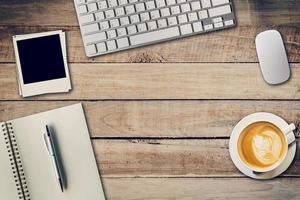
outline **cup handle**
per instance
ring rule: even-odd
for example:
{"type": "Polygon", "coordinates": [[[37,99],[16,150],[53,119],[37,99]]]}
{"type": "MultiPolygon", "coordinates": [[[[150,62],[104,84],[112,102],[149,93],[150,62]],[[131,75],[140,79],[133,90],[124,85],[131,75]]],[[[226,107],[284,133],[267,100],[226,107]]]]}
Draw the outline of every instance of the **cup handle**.
{"type": "Polygon", "coordinates": [[[288,143],[289,144],[290,144],[295,141],[295,136],[293,132],[296,128],[294,124],[292,123],[290,124],[283,129],[283,133],[286,134],[287,139],[288,143]]]}

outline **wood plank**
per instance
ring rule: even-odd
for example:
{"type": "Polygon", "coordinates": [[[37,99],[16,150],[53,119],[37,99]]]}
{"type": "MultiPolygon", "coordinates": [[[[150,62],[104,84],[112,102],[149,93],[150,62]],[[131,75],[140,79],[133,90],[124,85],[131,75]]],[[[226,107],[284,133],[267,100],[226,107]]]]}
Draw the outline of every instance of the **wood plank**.
{"type": "MultiPolygon", "coordinates": [[[[274,113],[284,118],[290,123],[300,124],[300,101],[84,101],[83,104],[87,120],[92,137],[103,138],[124,137],[133,138],[145,138],[149,137],[154,138],[220,138],[229,137],[234,126],[240,119],[249,114],[261,111],[274,113]]],[[[77,101],[5,101],[0,103],[0,121],[6,121],[12,119],[77,103],[77,101]]],[[[298,129],[295,136],[299,137],[300,133],[298,129]]]]}
{"type": "Polygon", "coordinates": [[[294,200],[298,200],[300,193],[300,179],[282,178],[277,178],[273,180],[263,181],[258,181],[246,178],[224,178],[220,179],[210,178],[171,178],[167,179],[161,178],[123,178],[119,179],[109,178],[102,178],[107,199],[117,200],[121,199],[126,200],[155,200],[159,199],[170,200],[192,200],[199,199],[203,200],[222,199],[241,200],[239,199],[248,200],[266,199],[269,200],[281,200],[285,199],[294,200]]]}
{"type": "MultiPolygon", "coordinates": [[[[182,140],[169,140],[139,139],[117,140],[93,140],[94,149],[102,176],[109,177],[230,177],[243,177],[244,175],[238,171],[231,160],[229,153],[228,147],[229,139],[217,139],[202,140],[196,139],[182,140]]],[[[293,162],[289,168],[284,174],[284,176],[294,176],[300,177],[300,156],[299,152],[300,144],[298,138],[297,143],[297,153],[293,162]]]]}
{"type": "Polygon", "coordinates": [[[63,29],[68,31],[68,53],[70,62],[256,62],[257,60],[254,45],[254,37],[259,32],[268,29],[278,29],[283,34],[289,56],[290,62],[300,62],[299,52],[300,52],[299,22],[300,20],[299,5],[297,0],[292,0],[282,1],[278,0],[266,1],[235,0],[238,24],[238,28],[188,38],[166,43],[104,56],[99,56],[92,59],[86,57],[83,51],[82,43],[74,8],[73,1],[66,0],[46,1],[36,1],[32,0],[20,2],[16,0],[8,1],[1,0],[0,5],[0,62],[14,62],[14,57],[11,36],[17,34],[63,29]]]}
{"type": "MultiPolygon", "coordinates": [[[[288,83],[277,86],[271,86],[265,83],[262,77],[258,64],[250,64],[147,64],[70,64],[70,73],[72,77],[73,90],[69,93],[61,94],[39,96],[39,97],[26,98],[27,100],[38,99],[121,99],[261,99],[300,99],[300,64],[296,64],[292,65],[292,78],[288,83]]],[[[0,100],[19,100],[23,99],[18,95],[18,86],[16,76],[15,64],[0,64],[0,100]]]]}
{"type": "MultiPolygon", "coordinates": [[[[0,0],[0,25],[19,25],[32,26],[36,25],[40,26],[51,25],[74,26],[78,24],[76,17],[73,1],[65,0],[44,1],[26,0],[28,1],[10,0],[11,1],[0,0]]],[[[276,0],[261,1],[245,0],[233,0],[239,25],[253,25],[260,24],[265,25],[299,24],[300,18],[299,8],[300,6],[298,0],[288,0],[284,1],[276,0]]]]}
{"type": "Polygon", "coordinates": [[[91,58],[87,58],[83,50],[83,45],[80,33],[78,27],[52,26],[48,27],[40,26],[26,27],[28,26],[0,26],[0,62],[15,62],[14,53],[12,42],[12,35],[19,34],[48,31],[62,29],[67,32],[68,62],[87,62],[114,63],[119,62],[150,63],[179,63],[186,62],[190,63],[195,62],[257,62],[254,40],[257,33],[269,29],[278,29],[282,34],[285,43],[288,56],[290,62],[300,62],[300,38],[299,36],[300,26],[292,24],[288,25],[262,25],[258,26],[246,25],[243,26],[239,24],[236,28],[216,32],[199,36],[195,36],[170,42],[154,45],[102,56],[91,58]]]}

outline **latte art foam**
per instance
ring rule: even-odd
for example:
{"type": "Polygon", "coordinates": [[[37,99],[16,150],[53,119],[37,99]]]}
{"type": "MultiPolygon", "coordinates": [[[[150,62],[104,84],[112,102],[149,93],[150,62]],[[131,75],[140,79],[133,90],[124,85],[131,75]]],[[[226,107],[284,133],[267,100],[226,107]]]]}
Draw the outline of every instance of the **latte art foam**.
{"type": "Polygon", "coordinates": [[[274,125],[267,122],[259,122],[252,124],[245,129],[239,139],[239,144],[238,142],[239,150],[239,154],[242,160],[249,166],[253,168],[262,169],[270,168],[282,159],[285,153],[286,149],[285,139],[282,132],[274,125]]]}
{"type": "Polygon", "coordinates": [[[281,149],[282,151],[282,146],[281,141],[279,136],[270,131],[264,131],[266,132],[257,133],[252,139],[252,150],[256,158],[262,163],[266,165],[269,165],[274,163],[280,159],[281,149]]]}

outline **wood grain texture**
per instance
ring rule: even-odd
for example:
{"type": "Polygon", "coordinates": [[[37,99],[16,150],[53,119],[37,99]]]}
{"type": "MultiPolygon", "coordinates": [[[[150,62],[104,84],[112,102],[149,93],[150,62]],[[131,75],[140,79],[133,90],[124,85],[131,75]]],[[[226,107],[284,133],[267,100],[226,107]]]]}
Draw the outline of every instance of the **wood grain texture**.
{"type": "MultiPolygon", "coordinates": [[[[46,0],[41,0],[37,1],[33,0],[22,1],[18,0],[0,0],[0,25],[15,25],[36,26],[34,25],[43,26],[53,25],[72,26],[77,26],[78,24],[75,12],[74,4],[72,0],[54,0],[50,1],[46,0]]],[[[299,10],[300,5],[298,0],[288,0],[284,1],[276,0],[266,0],[262,2],[253,0],[233,0],[239,24],[239,25],[260,24],[264,25],[269,24],[281,25],[286,24],[299,24],[300,18],[299,10]]]]}
{"type": "Polygon", "coordinates": [[[219,31],[212,33],[200,35],[163,43],[107,55],[90,58],[86,57],[83,49],[83,45],[79,29],[79,27],[51,26],[50,27],[38,26],[0,26],[0,62],[13,62],[15,61],[12,43],[12,35],[21,34],[48,31],[61,29],[67,32],[67,53],[69,62],[78,62],[91,63],[95,62],[106,63],[125,63],[129,62],[140,63],[180,63],[185,62],[189,63],[198,62],[257,62],[257,58],[254,41],[256,35],[260,32],[269,29],[278,29],[282,34],[290,62],[300,62],[299,53],[300,55],[300,27],[293,24],[281,26],[279,25],[253,26],[248,25],[242,26],[238,25],[236,28],[219,31]]]}
{"type": "Polygon", "coordinates": [[[162,178],[159,179],[155,178],[124,178],[120,179],[108,178],[104,178],[103,181],[107,198],[114,200],[126,199],[131,200],[156,200],[160,199],[169,200],[196,200],[194,199],[209,200],[258,200],[262,199],[271,200],[281,200],[286,199],[291,200],[295,200],[299,199],[300,193],[300,179],[278,178],[274,180],[264,181],[258,181],[247,178],[224,178],[220,179],[210,178],[170,178],[166,179],[162,178]]]}
{"type": "MultiPolygon", "coordinates": [[[[230,157],[228,147],[229,139],[208,139],[204,140],[200,139],[182,139],[178,140],[160,139],[128,139],[126,140],[93,140],[94,149],[102,176],[109,177],[244,177],[233,164],[230,157]]],[[[284,174],[284,176],[291,176],[300,177],[300,156],[299,152],[300,144],[298,138],[297,143],[297,153],[293,162],[288,170],[284,174]]]]}
{"type": "Polygon", "coordinates": [[[11,35],[62,29],[67,31],[68,45],[68,52],[69,62],[172,62],[257,62],[254,41],[256,34],[264,30],[271,29],[277,29],[282,33],[286,46],[290,62],[300,62],[299,54],[300,52],[300,33],[299,35],[300,8],[299,1],[295,0],[282,1],[278,0],[257,1],[251,0],[234,0],[238,24],[236,28],[217,32],[164,43],[108,55],[96,57],[92,59],[86,57],[83,50],[83,46],[74,8],[73,1],[69,0],[41,1],[30,0],[21,2],[17,0],[8,1],[0,0],[0,62],[14,62],[14,56],[11,35]]]}
{"type": "Polygon", "coordinates": [[[233,127],[240,119],[248,114],[259,111],[266,111],[280,115],[289,122],[299,125],[300,113],[300,63],[300,7],[299,0],[266,0],[262,1],[248,0],[234,0],[238,24],[236,28],[206,34],[108,55],[91,58],[85,57],[79,28],[72,0],[9,0],[0,0],[0,121],[11,119],[72,104],[83,100],[84,107],[101,176],[107,199],[150,200],[164,199],[168,200],[179,199],[189,200],[196,199],[238,199],[252,200],[263,199],[269,200],[299,199],[300,191],[300,135],[297,131],[297,153],[294,161],[288,170],[280,177],[273,180],[259,181],[247,178],[236,169],[230,158],[228,148],[229,137],[233,127]],[[61,29],[67,32],[67,51],[74,90],[70,93],[41,96],[23,99],[18,96],[15,62],[11,35],[56,30],[61,29]],[[267,85],[262,79],[257,60],[254,41],[256,34],[267,29],[277,29],[282,33],[289,59],[292,63],[292,79],[286,84],[274,87],[267,85]],[[157,63],[155,64],[121,64],[123,63],[157,63]]]}
{"type": "MultiPolygon", "coordinates": [[[[252,113],[261,111],[274,113],[284,118],[289,123],[294,123],[299,126],[300,114],[300,101],[171,101],[167,100],[165,101],[84,101],[83,104],[89,128],[92,138],[117,138],[119,137],[138,138],[220,138],[229,137],[233,128],[237,122],[245,116],[252,113]]],[[[79,102],[77,101],[4,101],[0,103],[0,121],[5,121],[24,116],[65,106],[79,102]]],[[[300,134],[298,130],[295,135],[299,138],[300,134]]]]}
{"type": "MultiPolygon", "coordinates": [[[[93,99],[91,100],[100,99],[295,99],[299,99],[300,95],[300,64],[296,64],[292,65],[292,75],[291,79],[288,83],[277,86],[271,86],[264,82],[258,64],[74,64],[70,64],[70,71],[73,88],[72,92],[68,93],[51,95],[45,95],[25,99],[93,99]]],[[[15,64],[0,64],[0,100],[18,100],[22,99],[18,94],[18,88],[15,64]]]]}

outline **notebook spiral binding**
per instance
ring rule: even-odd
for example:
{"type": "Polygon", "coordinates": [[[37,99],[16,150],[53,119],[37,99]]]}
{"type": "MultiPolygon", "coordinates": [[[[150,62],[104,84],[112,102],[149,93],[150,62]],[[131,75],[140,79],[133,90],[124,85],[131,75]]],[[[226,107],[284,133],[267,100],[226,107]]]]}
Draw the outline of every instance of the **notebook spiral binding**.
{"type": "Polygon", "coordinates": [[[30,196],[23,168],[20,155],[18,148],[17,142],[15,137],[14,132],[13,126],[11,122],[7,122],[1,124],[3,130],[5,142],[7,146],[6,147],[8,152],[9,158],[13,173],[14,178],[18,193],[18,196],[20,200],[30,200],[30,196]]]}

